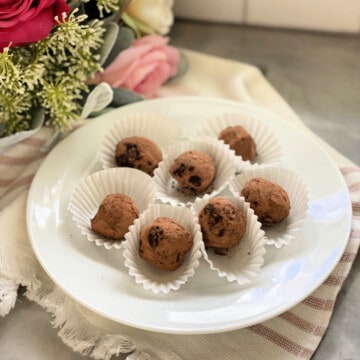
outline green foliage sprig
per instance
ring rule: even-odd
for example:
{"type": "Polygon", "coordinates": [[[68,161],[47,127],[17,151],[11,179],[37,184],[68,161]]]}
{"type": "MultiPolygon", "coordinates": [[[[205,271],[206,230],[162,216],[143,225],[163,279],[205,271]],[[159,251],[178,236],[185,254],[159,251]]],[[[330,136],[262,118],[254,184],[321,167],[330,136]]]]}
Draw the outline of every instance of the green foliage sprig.
{"type": "MultiPolygon", "coordinates": [[[[89,23],[86,22],[87,15],[77,15],[76,10],[67,17],[63,17],[47,38],[21,47],[7,48],[0,54],[0,124],[5,124],[2,136],[10,135],[19,131],[28,130],[31,126],[32,112],[36,109],[43,108],[45,112],[45,118],[47,123],[61,129],[68,127],[72,121],[78,118],[81,108],[79,101],[82,97],[81,93],[89,91],[86,81],[89,76],[97,71],[101,70],[98,51],[102,44],[105,30],[100,20],[94,20],[89,23]]],[[[110,9],[114,1],[105,0],[99,3],[105,10],[110,9]]]]}

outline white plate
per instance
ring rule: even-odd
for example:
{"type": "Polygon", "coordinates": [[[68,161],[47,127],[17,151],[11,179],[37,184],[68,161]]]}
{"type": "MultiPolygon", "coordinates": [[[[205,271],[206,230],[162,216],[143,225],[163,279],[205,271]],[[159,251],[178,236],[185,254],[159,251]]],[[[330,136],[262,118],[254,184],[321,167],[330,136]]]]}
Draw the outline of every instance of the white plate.
{"type": "MultiPolygon", "coordinates": [[[[159,332],[185,334],[213,333],[236,329],[258,323],[284,312],[304,299],[324,281],[338,262],[345,248],[350,230],[351,210],[348,192],[344,181],[337,167],[319,146],[301,132],[267,111],[230,101],[196,97],[182,97],[139,102],[107,113],[80,128],[66,138],[47,156],[33,181],[28,198],[27,221],[30,240],[36,256],[47,273],[65,292],[81,304],[106,317],[130,326],[159,332]],[[279,249],[268,247],[263,268],[253,284],[243,287],[216,276],[202,261],[193,278],[178,291],[167,294],[154,294],[137,285],[124,267],[121,251],[100,248],[87,241],[76,227],[67,208],[71,193],[78,180],[87,173],[105,133],[121,115],[139,111],[159,112],[176,122],[184,131],[183,136],[191,135],[195,126],[215,115],[225,112],[245,112],[262,120],[274,129],[283,147],[283,159],[285,166],[298,173],[307,185],[311,199],[309,213],[299,237],[289,245],[279,249]]],[[[100,169],[99,161],[90,171],[100,169]]]]}

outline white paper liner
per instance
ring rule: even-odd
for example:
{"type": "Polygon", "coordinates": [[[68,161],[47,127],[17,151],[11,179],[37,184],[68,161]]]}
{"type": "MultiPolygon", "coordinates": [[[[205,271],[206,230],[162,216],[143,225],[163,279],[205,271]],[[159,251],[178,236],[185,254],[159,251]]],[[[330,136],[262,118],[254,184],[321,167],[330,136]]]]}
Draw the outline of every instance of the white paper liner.
{"type": "Polygon", "coordinates": [[[224,113],[203,123],[203,125],[195,132],[201,134],[211,136],[218,138],[221,131],[230,126],[240,125],[252,136],[256,145],[257,156],[254,161],[244,160],[240,156],[236,156],[236,168],[237,173],[250,168],[254,168],[260,165],[276,165],[281,162],[282,152],[280,143],[276,135],[272,129],[263,122],[256,118],[244,113],[224,113]]]}
{"type": "Polygon", "coordinates": [[[185,284],[194,274],[196,269],[199,265],[199,261],[202,254],[202,245],[200,227],[194,214],[189,208],[167,205],[169,204],[154,204],[141,214],[141,215],[129,229],[129,231],[125,236],[126,240],[123,244],[125,261],[125,266],[129,269],[129,274],[135,278],[135,282],[142,285],[145,289],[149,289],[155,293],[167,293],[172,290],[178,290],[182,284],[185,284]],[[164,217],[168,217],[176,221],[191,233],[193,240],[193,244],[192,248],[185,258],[184,262],[179,268],[174,271],[166,271],[158,269],[148,262],[140,257],[138,253],[139,247],[141,229],[158,217],[164,217]]]}
{"type": "Polygon", "coordinates": [[[109,168],[118,167],[115,161],[115,153],[116,145],[124,138],[132,136],[140,136],[148,138],[157,144],[164,154],[170,145],[180,137],[181,131],[179,127],[173,122],[159,114],[155,113],[135,113],[124,116],[118,120],[105,136],[99,150],[99,156],[103,169],[109,168]]]}
{"type": "Polygon", "coordinates": [[[234,195],[239,194],[247,181],[253,178],[258,177],[266,179],[279,185],[288,193],[290,204],[290,212],[288,217],[278,224],[270,226],[263,226],[263,230],[265,231],[265,240],[268,245],[275,245],[275,247],[279,248],[284,245],[287,245],[295,239],[302,227],[307,215],[309,197],[307,189],[302,179],[296,174],[290,170],[285,168],[268,166],[269,167],[261,167],[249,170],[239,175],[237,175],[229,185],[229,189],[234,195]]]}
{"type": "Polygon", "coordinates": [[[157,185],[157,197],[160,201],[174,205],[189,206],[198,199],[203,197],[206,193],[213,196],[223,190],[235,176],[235,153],[223,142],[208,136],[196,136],[184,141],[179,141],[169,148],[168,152],[164,160],[160,163],[158,168],[154,172],[154,180],[157,185]],[[216,174],[213,182],[205,193],[197,195],[189,195],[182,193],[176,180],[171,177],[169,170],[175,159],[183,153],[190,150],[198,150],[206,153],[211,156],[215,163],[216,169],[216,174]]]}
{"type": "Polygon", "coordinates": [[[112,169],[107,169],[96,172],[80,180],[73,192],[68,207],[77,226],[90,242],[94,242],[98,246],[103,246],[107,249],[115,248],[117,249],[121,248],[123,241],[109,239],[92,231],[90,221],[96,213],[101,203],[108,194],[121,193],[130,197],[134,202],[138,208],[140,213],[146,209],[149,205],[155,201],[155,184],[152,177],[138,170],[129,168],[114,168],[112,169]]]}
{"type": "MultiPolygon", "coordinates": [[[[227,255],[221,255],[217,254],[211,249],[205,249],[205,246],[202,247],[203,257],[210,266],[211,269],[217,272],[220,277],[224,277],[230,282],[235,281],[242,285],[251,283],[260,271],[264,261],[264,256],[266,252],[265,245],[264,232],[261,228],[261,223],[259,223],[253,211],[243,198],[237,195],[231,196],[224,196],[218,195],[217,197],[226,198],[235,206],[240,210],[244,212],[246,219],[246,231],[243,237],[237,246],[228,251],[227,255]]],[[[194,203],[193,208],[197,216],[207,203],[211,197],[206,195],[204,198],[194,203]]]]}

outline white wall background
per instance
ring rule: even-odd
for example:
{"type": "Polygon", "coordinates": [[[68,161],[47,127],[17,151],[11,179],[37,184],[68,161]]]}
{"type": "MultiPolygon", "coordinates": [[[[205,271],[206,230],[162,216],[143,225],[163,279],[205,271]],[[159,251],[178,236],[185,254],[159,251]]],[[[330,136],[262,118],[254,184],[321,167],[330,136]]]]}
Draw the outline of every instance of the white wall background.
{"type": "Polygon", "coordinates": [[[360,0],[175,0],[174,11],[176,16],[184,18],[211,21],[270,26],[322,31],[341,32],[360,32],[360,0]]]}

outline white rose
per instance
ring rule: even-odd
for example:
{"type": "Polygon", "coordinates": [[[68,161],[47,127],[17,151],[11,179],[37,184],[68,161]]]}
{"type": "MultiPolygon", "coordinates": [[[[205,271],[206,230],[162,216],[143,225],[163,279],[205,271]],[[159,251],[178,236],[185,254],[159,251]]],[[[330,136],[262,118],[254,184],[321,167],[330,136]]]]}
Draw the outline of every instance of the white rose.
{"type": "Polygon", "coordinates": [[[173,0],[132,0],[125,10],[128,15],[142,22],[159,34],[164,35],[168,33],[173,22],[173,13],[172,9],[173,5],[173,0]]]}

